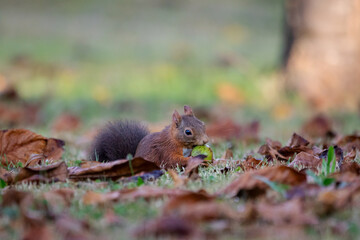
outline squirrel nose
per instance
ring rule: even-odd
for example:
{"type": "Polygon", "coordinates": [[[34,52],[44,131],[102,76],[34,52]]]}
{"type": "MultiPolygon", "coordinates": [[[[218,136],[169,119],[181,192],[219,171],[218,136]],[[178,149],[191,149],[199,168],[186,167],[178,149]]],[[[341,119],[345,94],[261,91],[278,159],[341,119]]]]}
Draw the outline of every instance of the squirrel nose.
{"type": "Polygon", "coordinates": [[[207,135],[205,135],[205,137],[203,139],[203,144],[204,144],[208,143],[209,139],[207,135]]]}

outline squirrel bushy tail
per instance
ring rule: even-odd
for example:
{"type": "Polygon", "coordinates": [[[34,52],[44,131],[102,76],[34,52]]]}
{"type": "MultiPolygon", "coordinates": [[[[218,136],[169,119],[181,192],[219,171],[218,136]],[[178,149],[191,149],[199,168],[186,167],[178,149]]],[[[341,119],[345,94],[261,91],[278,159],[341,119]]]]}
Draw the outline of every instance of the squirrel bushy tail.
{"type": "Polygon", "coordinates": [[[134,156],[139,143],[144,137],[150,133],[147,127],[139,122],[135,121],[117,121],[115,122],[111,122],[101,130],[97,136],[96,136],[89,153],[90,160],[97,160],[103,162],[112,161],[120,159],[125,159],[129,153],[134,156]]]}

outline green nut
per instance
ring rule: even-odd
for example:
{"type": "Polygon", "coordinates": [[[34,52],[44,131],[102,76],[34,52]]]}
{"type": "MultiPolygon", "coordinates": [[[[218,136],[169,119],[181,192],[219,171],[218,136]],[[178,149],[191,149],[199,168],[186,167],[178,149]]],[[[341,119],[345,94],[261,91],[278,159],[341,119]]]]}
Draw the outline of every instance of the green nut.
{"type": "Polygon", "coordinates": [[[201,146],[196,146],[192,149],[191,156],[195,157],[195,156],[200,155],[204,155],[208,156],[203,160],[210,161],[210,163],[213,159],[213,153],[212,149],[208,146],[207,145],[203,145],[201,146]]]}

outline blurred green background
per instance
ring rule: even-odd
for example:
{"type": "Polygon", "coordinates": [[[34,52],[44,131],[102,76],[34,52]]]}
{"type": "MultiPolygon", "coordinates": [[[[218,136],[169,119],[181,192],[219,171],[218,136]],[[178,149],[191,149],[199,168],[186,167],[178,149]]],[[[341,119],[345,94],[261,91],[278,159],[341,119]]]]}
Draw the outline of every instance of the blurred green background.
{"type": "MultiPolygon", "coordinates": [[[[185,103],[201,110],[213,111],[216,117],[231,117],[244,122],[257,119],[267,128],[265,135],[277,132],[286,139],[300,122],[310,115],[309,111],[297,97],[286,91],[280,65],[283,42],[284,0],[226,0],[222,1],[176,0],[68,1],[47,1],[43,0],[27,1],[10,1],[0,0],[0,83],[14,86],[20,97],[26,102],[34,102],[41,105],[41,117],[40,126],[46,132],[54,121],[64,112],[79,115],[86,126],[98,125],[112,119],[134,118],[152,122],[167,122],[174,108],[180,110],[185,103]],[[273,122],[283,121],[281,125],[274,126],[273,122]]],[[[339,114],[343,119],[349,116],[339,114]]]]}
{"type": "Polygon", "coordinates": [[[282,1],[249,0],[203,1],[157,0],[105,1],[0,1],[0,69],[8,79],[16,85],[22,97],[29,99],[51,96],[59,101],[94,101],[104,105],[116,101],[144,101],[208,105],[222,100],[221,89],[226,92],[226,84],[237,89],[237,96],[239,103],[262,105],[261,88],[262,81],[271,76],[277,68],[281,51],[282,11],[282,1]]]}

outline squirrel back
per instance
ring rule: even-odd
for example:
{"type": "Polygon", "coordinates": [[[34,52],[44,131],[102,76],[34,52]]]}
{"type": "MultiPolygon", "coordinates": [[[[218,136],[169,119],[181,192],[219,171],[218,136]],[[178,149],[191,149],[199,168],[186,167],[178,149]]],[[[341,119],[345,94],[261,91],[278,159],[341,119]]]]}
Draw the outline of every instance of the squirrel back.
{"type": "Polygon", "coordinates": [[[93,143],[90,149],[89,156],[90,160],[97,160],[103,162],[112,161],[120,159],[125,159],[129,153],[135,156],[136,150],[139,143],[145,136],[149,134],[149,131],[146,126],[136,121],[117,121],[108,123],[104,128],[100,130],[93,143]]]}

